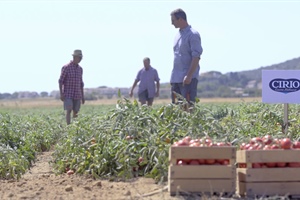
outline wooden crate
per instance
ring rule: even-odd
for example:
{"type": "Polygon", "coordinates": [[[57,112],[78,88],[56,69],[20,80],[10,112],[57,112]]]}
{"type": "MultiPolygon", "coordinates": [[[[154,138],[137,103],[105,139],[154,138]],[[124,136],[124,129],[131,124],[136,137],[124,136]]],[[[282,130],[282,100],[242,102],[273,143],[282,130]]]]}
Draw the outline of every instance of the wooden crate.
{"type": "Polygon", "coordinates": [[[171,195],[174,195],[178,193],[188,193],[211,194],[218,194],[229,195],[235,193],[236,185],[236,166],[235,168],[236,148],[234,147],[187,147],[189,146],[174,147],[170,147],[169,156],[170,161],[169,172],[168,188],[171,195]],[[229,159],[229,165],[177,165],[177,159],[229,159]]]}
{"type": "Polygon", "coordinates": [[[245,150],[238,150],[236,160],[238,166],[240,162],[241,163],[246,163],[246,168],[237,168],[237,193],[242,196],[246,196],[250,197],[257,196],[265,196],[265,197],[277,195],[283,196],[285,195],[296,196],[300,195],[300,168],[283,167],[281,168],[252,168],[252,163],[264,163],[287,162],[285,163],[294,162],[300,162],[300,150],[289,150],[275,149],[273,150],[253,150],[249,151],[245,150]]]}

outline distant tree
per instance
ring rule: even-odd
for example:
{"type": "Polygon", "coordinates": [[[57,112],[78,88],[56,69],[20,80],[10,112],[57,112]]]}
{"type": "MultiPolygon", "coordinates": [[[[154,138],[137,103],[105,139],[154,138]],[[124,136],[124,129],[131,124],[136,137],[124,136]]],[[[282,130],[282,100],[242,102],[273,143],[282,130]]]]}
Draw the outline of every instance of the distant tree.
{"type": "Polygon", "coordinates": [[[220,86],[217,90],[216,92],[217,96],[225,98],[230,97],[231,93],[231,92],[230,88],[229,88],[225,86],[220,86]]]}
{"type": "Polygon", "coordinates": [[[13,99],[18,99],[19,95],[19,93],[18,92],[14,92],[11,96],[10,98],[13,99]]]}
{"type": "Polygon", "coordinates": [[[9,93],[3,93],[2,95],[3,99],[10,99],[11,98],[11,94],[9,93]]]}
{"type": "Polygon", "coordinates": [[[85,100],[97,100],[97,95],[94,93],[89,93],[85,94],[85,100]]]}
{"type": "Polygon", "coordinates": [[[43,97],[48,97],[48,92],[47,92],[44,91],[40,93],[40,96],[43,97]]]}

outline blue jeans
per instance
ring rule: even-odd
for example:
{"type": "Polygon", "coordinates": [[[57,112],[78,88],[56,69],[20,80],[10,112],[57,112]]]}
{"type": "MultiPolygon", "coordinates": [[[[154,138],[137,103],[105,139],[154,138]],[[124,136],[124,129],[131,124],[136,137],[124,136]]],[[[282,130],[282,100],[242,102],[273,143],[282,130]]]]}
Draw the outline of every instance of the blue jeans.
{"type": "Polygon", "coordinates": [[[193,78],[190,84],[186,85],[183,86],[183,83],[171,83],[171,89],[172,95],[171,93],[172,99],[172,103],[175,103],[176,98],[176,94],[172,93],[175,92],[181,95],[189,102],[195,102],[197,94],[197,90],[198,80],[197,78],[193,78]]]}

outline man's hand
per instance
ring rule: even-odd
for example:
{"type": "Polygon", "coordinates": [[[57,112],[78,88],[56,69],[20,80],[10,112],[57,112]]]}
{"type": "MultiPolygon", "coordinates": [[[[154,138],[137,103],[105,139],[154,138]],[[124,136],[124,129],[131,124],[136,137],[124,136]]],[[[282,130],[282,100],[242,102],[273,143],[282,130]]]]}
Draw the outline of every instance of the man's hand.
{"type": "Polygon", "coordinates": [[[191,78],[187,76],[185,76],[183,80],[183,85],[187,85],[191,83],[192,78],[191,78]]]}
{"type": "Polygon", "coordinates": [[[64,101],[65,98],[63,93],[61,93],[60,96],[61,101],[64,101]]]}
{"type": "Polygon", "coordinates": [[[133,95],[133,91],[130,91],[129,96],[132,97],[133,95]]]}
{"type": "Polygon", "coordinates": [[[156,97],[159,97],[159,91],[156,92],[156,97]]]}
{"type": "Polygon", "coordinates": [[[86,103],[85,102],[85,98],[83,96],[82,100],[82,104],[86,103]]]}

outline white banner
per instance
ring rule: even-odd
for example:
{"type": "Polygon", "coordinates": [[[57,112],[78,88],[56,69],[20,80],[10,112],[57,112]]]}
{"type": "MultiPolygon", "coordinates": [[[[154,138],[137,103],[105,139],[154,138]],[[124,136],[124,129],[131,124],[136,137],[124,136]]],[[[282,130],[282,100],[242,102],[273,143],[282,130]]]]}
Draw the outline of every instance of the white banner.
{"type": "Polygon", "coordinates": [[[271,103],[300,103],[300,70],[262,70],[262,102],[271,103]]]}

